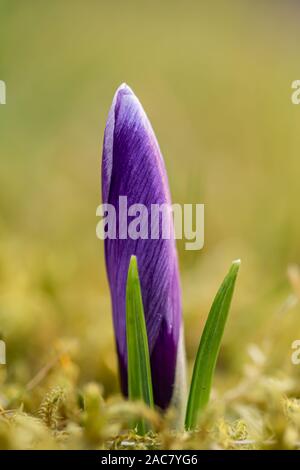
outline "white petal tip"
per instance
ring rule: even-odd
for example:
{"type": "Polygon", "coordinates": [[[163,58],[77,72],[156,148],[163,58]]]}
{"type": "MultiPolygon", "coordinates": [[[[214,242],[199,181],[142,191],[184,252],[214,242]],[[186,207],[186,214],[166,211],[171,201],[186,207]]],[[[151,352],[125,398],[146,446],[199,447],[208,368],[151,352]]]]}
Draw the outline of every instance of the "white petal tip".
{"type": "Polygon", "coordinates": [[[131,89],[127,83],[123,82],[118,88],[116,92],[116,94],[121,91],[126,90],[128,92],[133,93],[131,89]]]}
{"type": "Polygon", "coordinates": [[[231,264],[236,265],[240,265],[241,264],[241,260],[239,259],[237,259],[231,262],[233,263],[231,264]]]}

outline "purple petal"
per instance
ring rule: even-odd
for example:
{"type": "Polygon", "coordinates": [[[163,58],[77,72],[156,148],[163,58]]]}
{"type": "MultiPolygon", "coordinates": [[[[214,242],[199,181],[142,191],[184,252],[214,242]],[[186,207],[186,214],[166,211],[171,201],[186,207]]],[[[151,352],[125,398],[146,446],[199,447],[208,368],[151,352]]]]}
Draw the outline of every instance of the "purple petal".
{"type": "MultiPolygon", "coordinates": [[[[172,398],[175,380],[178,345],[181,328],[181,299],[176,248],[174,239],[161,239],[161,226],[158,240],[146,239],[105,239],[105,256],[112,301],[114,327],[119,361],[120,374],[123,393],[127,395],[127,363],[125,313],[127,271],[131,254],[137,257],[148,337],[155,404],[164,409],[168,406],[172,398]]],[[[155,136],[149,121],[138,99],[127,85],[122,85],[117,91],[110,110],[105,131],[102,167],[102,189],[103,203],[113,204],[118,215],[119,203],[119,196],[128,196],[128,206],[138,203],[146,205],[150,214],[151,204],[171,204],[167,176],[163,159],[155,136]]],[[[170,222],[172,227],[172,218],[169,214],[170,222]]],[[[119,226],[117,219],[117,234],[119,226]]]]}

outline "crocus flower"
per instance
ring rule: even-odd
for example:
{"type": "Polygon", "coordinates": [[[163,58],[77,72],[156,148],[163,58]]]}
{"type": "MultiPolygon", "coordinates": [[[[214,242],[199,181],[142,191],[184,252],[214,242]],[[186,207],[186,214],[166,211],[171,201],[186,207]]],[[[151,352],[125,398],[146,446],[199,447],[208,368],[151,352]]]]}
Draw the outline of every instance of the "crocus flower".
{"type": "MultiPolygon", "coordinates": [[[[105,238],[105,256],[112,303],[114,325],[122,392],[127,396],[127,364],[125,311],[127,274],[131,255],[136,255],[138,264],[149,346],[154,402],[162,409],[166,409],[172,402],[177,408],[182,405],[178,402],[183,398],[185,387],[184,352],[180,286],[177,255],[174,237],[163,239],[160,231],[158,239],[120,239],[117,229],[116,239],[105,238]]],[[[151,204],[171,204],[168,181],[162,154],[150,123],[139,101],[133,92],[127,85],[123,84],[117,89],[108,117],[104,138],[102,169],[102,191],[103,203],[113,204],[118,214],[119,204],[119,196],[127,196],[128,207],[132,204],[144,204],[150,212],[151,204]]],[[[173,231],[173,220],[170,212],[170,225],[173,231]]]]}

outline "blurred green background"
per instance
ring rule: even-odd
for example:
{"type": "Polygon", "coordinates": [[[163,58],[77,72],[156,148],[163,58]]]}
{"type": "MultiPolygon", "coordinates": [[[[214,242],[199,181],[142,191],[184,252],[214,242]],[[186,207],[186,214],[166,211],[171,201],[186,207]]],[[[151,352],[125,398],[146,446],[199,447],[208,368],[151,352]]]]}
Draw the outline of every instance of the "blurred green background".
{"type": "Polygon", "coordinates": [[[300,370],[290,364],[291,342],[300,338],[300,311],[297,301],[299,274],[295,268],[289,281],[287,270],[290,263],[300,262],[299,232],[300,107],[291,104],[291,82],[299,78],[299,4],[291,1],[231,1],[203,2],[174,0],[145,2],[55,0],[48,2],[0,0],[0,78],[7,84],[7,104],[0,107],[0,331],[7,344],[7,367],[0,366],[0,385],[26,384],[66,345],[71,347],[79,383],[94,380],[103,384],[106,396],[119,391],[117,377],[108,286],[106,279],[102,243],[96,237],[96,208],[100,202],[100,165],[105,121],[116,88],[125,80],[141,100],[157,134],[165,158],[174,203],[205,203],[205,248],[198,252],[189,252],[179,243],[187,353],[190,361],[194,358],[202,328],[214,295],[233,258],[242,258],[242,266],[218,365],[216,383],[221,390],[237,382],[247,359],[249,344],[256,343],[268,356],[270,369],[298,374],[300,370]]]}

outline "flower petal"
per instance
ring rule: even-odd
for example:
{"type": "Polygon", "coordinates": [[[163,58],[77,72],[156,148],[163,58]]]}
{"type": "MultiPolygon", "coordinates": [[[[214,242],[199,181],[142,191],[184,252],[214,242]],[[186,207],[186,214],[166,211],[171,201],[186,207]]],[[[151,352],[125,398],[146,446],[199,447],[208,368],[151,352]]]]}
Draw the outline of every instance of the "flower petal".
{"type": "MultiPolygon", "coordinates": [[[[148,337],[155,403],[164,409],[169,404],[172,396],[175,377],[178,344],[181,325],[181,302],[177,256],[174,238],[164,240],[161,235],[161,225],[158,239],[150,239],[150,223],[148,229],[148,239],[111,239],[105,239],[105,255],[112,300],[113,316],[123,393],[127,393],[127,369],[125,297],[127,273],[131,255],[137,256],[148,337]]],[[[152,204],[171,204],[165,167],[159,146],[150,123],[138,99],[127,85],[121,85],[115,95],[109,115],[105,132],[102,167],[102,190],[103,202],[114,205],[117,215],[119,211],[119,196],[127,196],[128,206],[139,203],[145,205],[150,215],[152,204]]],[[[173,231],[172,214],[168,213],[169,223],[173,231]]],[[[117,235],[119,232],[120,222],[117,216],[117,235]]]]}

